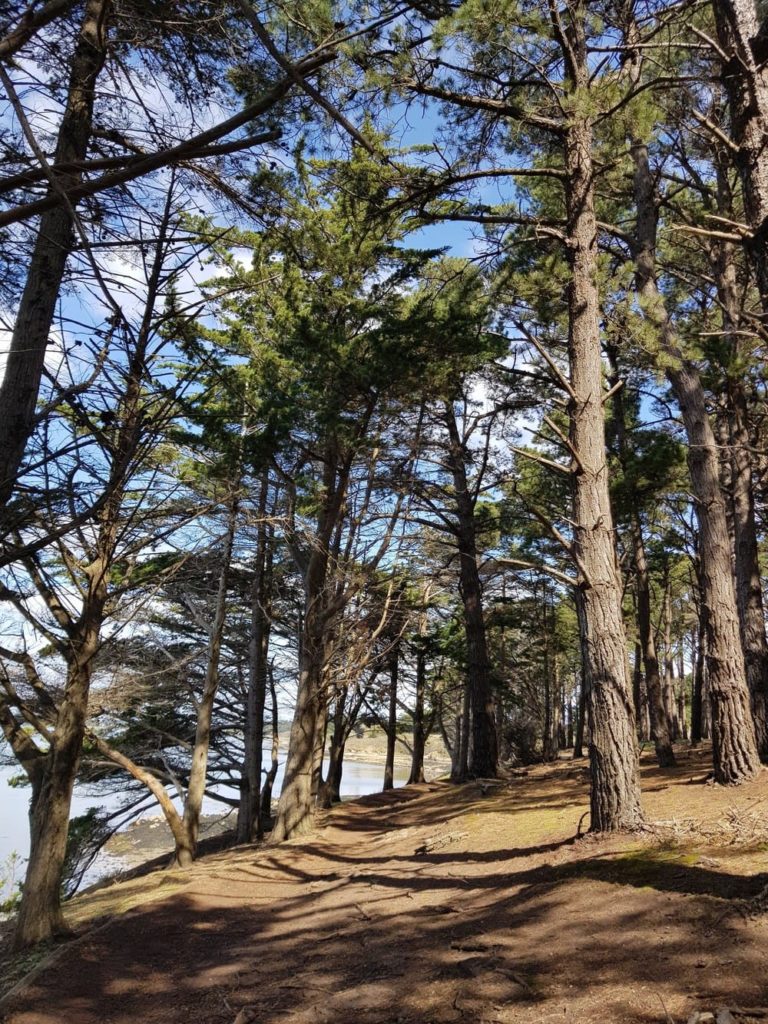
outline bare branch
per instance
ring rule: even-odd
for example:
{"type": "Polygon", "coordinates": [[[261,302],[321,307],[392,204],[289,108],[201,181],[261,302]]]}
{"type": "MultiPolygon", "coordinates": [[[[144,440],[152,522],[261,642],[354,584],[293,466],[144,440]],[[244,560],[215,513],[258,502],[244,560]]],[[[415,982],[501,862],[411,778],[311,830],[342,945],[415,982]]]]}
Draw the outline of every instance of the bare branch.
{"type": "MultiPolygon", "coordinates": [[[[288,93],[295,84],[293,78],[286,77],[237,114],[213,127],[175,146],[149,154],[118,171],[103,175],[95,180],[81,182],[66,190],[65,195],[73,203],[83,197],[104,191],[185,159],[199,155],[204,146],[218,141],[266,112],[288,93]]],[[[0,213],[0,227],[24,221],[58,205],[62,200],[60,195],[51,194],[43,198],[0,213]]],[[[304,75],[314,72],[336,57],[333,53],[321,53],[298,65],[304,75]]],[[[257,140],[264,142],[274,141],[281,134],[276,130],[271,130],[259,136],[250,136],[250,145],[255,145],[257,140]]]]}
{"type": "Polygon", "coordinates": [[[530,569],[548,575],[567,586],[575,588],[579,586],[579,581],[549,566],[544,563],[535,563],[520,559],[508,558],[496,558],[496,563],[500,565],[508,565],[515,568],[530,569]]]}
{"type": "Polygon", "coordinates": [[[75,0],[50,0],[39,9],[36,3],[31,4],[24,13],[15,27],[10,30],[6,29],[6,33],[0,40],[0,59],[8,59],[24,45],[42,28],[75,6],[75,0]]]}

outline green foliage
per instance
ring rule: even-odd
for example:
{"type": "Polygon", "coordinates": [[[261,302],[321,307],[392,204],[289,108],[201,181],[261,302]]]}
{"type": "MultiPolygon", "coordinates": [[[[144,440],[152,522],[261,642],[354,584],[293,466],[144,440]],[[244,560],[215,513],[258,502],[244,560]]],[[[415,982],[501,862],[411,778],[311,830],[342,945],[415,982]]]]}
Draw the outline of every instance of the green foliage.
{"type": "MultiPolygon", "coordinates": [[[[375,406],[395,408],[423,392],[450,393],[461,375],[498,354],[501,346],[483,331],[489,316],[489,294],[482,274],[466,261],[442,258],[439,250],[418,250],[404,244],[410,225],[391,202],[392,185],[380,162],[358,147],[348,162],[308,161],[299,153],[294,176],[264,171],[252,183],[259,196],[267,195],[274,220],[262,233],[233,234],[218,255],[225,274],[210,285],[232,293],[219,303],[221,327],[199,329],[182,340],[190,359],[217,350],[214,372],[203,405],[189,410],[190,419],[201,425],[201,441],[220,452],[223,439],[234,434],[239,405],[247,422],[245,456],[253,464],[260,446],[263,454],[288,451],[300,438],[348,452],[365,445],[365,430],[360,428],[375,406]],[[233,255],[249,252],[249,267],[233,255]]],[[[383,146],[382,140],[370,132],[374,146],[383,146]]]]}
{"type": "Polygon", "coordinates": [[[12,851],[0,866],[0,915],[13,913],[17,908],[21,899],[23,866],[24,861],[17,852],[12,851]]]}
{"type": "Polygon", "coordinates": [[[73,896],[82,881],[85,874],[112,833],[107,814],[100,807],[90,807],[85,813],[69,820],[65,864],[62,879],[62,889],[65,897],[73,896]]]}

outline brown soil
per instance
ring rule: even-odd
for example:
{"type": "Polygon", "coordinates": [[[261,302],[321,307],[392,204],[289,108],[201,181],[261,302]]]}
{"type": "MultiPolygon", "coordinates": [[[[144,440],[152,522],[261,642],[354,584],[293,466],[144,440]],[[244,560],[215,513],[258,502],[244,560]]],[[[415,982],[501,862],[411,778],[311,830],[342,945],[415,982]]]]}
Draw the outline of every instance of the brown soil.
{"type": "MultiPolygon", "coordinates": [[[[649,821],[662,822],[640,837],[574,838],[587,801],[586,770],[566,760],[496,784],[426,784],[342,805],[322,818],[313,834],[276,848],[241,847],[205,858],[189,871],[162,871],[73,900],[69,914],[81,937],[61,949],[2,1005],[4,1024],[247,1024],[320,1024],[353,1021],[357,1024],[593,1022],[681,1022],[695,1011],[768,1005],[768,916],[765,912],[768,772],[738,790],[708,786],[706,755],[690,752],[674,772],[643,764],[645,810],[649,821]]],[[[738,1024],[767,1014],[737,1015],[738,1024]]]]}

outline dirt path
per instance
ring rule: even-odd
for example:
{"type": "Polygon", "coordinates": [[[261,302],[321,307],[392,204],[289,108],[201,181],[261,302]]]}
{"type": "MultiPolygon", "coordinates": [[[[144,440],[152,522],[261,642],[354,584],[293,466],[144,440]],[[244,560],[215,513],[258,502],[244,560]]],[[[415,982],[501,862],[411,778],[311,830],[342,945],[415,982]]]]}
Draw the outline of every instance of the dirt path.
{"type": "Polygon", "coordinates": [[[768,918],[744,910],[765,884],[765,841],[760,830],[768,808],[768,775],[735,791],[705,785],[706,763],[694,756],[674,773],[644,767],[645,808],[649,818],[676,822],[661,827],[661,837],[573,840],[586,804],[586,772],[565,762],[498,785],[453,787],[441,783],[410,788],[344,805],[326,816],[311,836],[276,849],[241,848],[206,858],[187,873],[166,872],[97,893],[73,903],[74,919],[83,927],[104,909],[146,900],[86,933],[3,1007],[5,1024],[234,1024],[282,1024],[476,1022],[683,1022],[694,1009],[768,1005],[768,918]],[[696,821],[708,822],[709,839],[696,832],[696,821]]]}

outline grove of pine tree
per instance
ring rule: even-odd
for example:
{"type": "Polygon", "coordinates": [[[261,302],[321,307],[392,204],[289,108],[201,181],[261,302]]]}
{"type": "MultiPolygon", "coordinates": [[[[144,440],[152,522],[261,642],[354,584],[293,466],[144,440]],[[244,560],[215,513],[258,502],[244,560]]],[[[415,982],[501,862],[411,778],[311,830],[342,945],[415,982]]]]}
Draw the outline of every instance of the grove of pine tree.
{"type": "Polygon", "coordinates": [[[8,3],[0,18],[0,304],[0,714],[6,763],[17,765],[29,788],[30,852],[13,942],[19,950],[63,930],[62,899],[114,828],[104,816],[70,821],[72,793],[79,780],[122,799],[121,825],[157,802],[172,835],[179,867],[196,858],[205,795],[236,812],[236,840],[278,843],[312,829],[316,809],[339,801],[346,745],[355,729],[377,725],[388,737],[383,786],[390,789],[397,746],[409,751],[411,783],[422,783],[429,736],[445,744],[453,783],[494,778],[519,765],[589,755],[591,831],[641,830],[639,746],[651,742],[661,769],[671,769],[682,744],[711,742],[713,781],[726,786],[750,781],[768,758],[768,644],[764,609],[766,501],[764,349],[768,333],[768,13],[758,0],[675,3],[652,0],[439,0],[361,5],[280,0],[271,5],[143,0],[8,3]],[[272,801],[281,742],[286,772],[272,801]]]}

